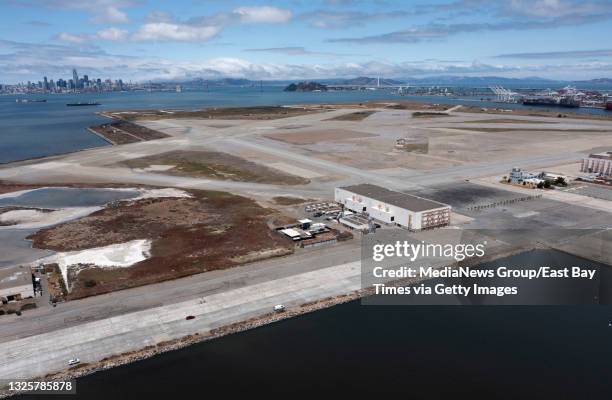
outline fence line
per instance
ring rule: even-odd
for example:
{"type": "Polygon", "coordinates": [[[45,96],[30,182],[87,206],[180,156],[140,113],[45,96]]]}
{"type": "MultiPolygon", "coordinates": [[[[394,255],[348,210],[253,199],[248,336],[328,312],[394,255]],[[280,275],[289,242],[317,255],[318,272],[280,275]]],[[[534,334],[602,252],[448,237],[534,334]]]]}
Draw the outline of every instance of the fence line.
{"type": "Polygon", "coordinates": [[[467,210],[479,210],[493,208],[497,207],[516,203],[526,201],[542,198],[542,194],[537,194],[539,195],[535,195],[518,198],[505,200],[488,204],[483,205],[479,205],[468,207],[467,206],[467,210]]]}

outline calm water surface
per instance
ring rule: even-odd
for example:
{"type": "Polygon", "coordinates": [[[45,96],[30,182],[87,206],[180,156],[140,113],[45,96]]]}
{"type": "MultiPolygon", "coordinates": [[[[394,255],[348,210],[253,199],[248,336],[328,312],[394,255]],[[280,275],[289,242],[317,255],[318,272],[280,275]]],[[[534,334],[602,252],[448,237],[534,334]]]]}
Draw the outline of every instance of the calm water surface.
{"type": "MultiPolygon", "coordinates": [[[[0,198],[0,207],[14,206],[21,207],[46,208],[52,209],[72,207],[87,207],[100,206],[113,201],[137,197],[140,192],[132,190],[115,190],[91,188],[42,188],[27,192],[15,197],[0,198]]],[[[0,229],[0,269],[9,266],[34,262],[40,258],[49,255],[53,252],[33,248],[30,241],[25,239],[38,229],[0,229]]]]}
{"type": "MultiPolygon", "coordinates": [[[[610,399],[610,375],[612,368],[612,307],[600,305],[562,306],[367,306],[355,301],[349,303],[241,333],[232,335],[82,378],[77,381],[77,399],[101,399],[165,398],[250,397],[257,393],[268,395],[279,392],[301,396],[317,393],[325,398],[344,398],[368,394],[376,397],[393,392],[405,398],[458,398],[519,399],[610,399]]],[[[552,262],[576,263],[579,259],[569,256],[560,261],[558,252],[545,252],[552,262]]],[[[521,255],[523,262],[530,253],[521,255]]]]}
{"type": "Polygon", "coordinates": [[[15,197],[0,198],[0,207],[5,206],[33,207],[38,208],[52,208],[85,207],[100,206],[113,201],[132,198],[138,196],[139,192],[135,190],[115,190],[100,188],[41,188],[27,192],[15,197]]]}
{"type": "MultiPolygon", "coordinates": [[[[244,106],[355,102],[402,99],[437,103],[479,105],[486,107],[525,108],[519,104],[504,104],[477,102],[473,99],[432,96],[412,96],[400,97],[387,90],[365,91],[291,93],[282,91],[283,86],[265,86],[261,88],[234,87],[212,88],[208,91],[160,92],[135,92],[88,94],[31,95],[26,98],[46,98],[48,103],[16,103],[15,99],[25,96],[0,96],[0,163],[64,153],[92,147],[105,146],[106,142],[86,130],[87,127],[108,121],[108,119],[95,115],[96,111],[112,110],[166,108],[178,108],[191,109],[215,106],[244,106]],[[96,107],[67,107],[66,103],[79,101],[97,101],[103,105],[96,107]]],[[[589,113],[602,113],[606,111],[584,108],[571,111],[589,113]]]]}

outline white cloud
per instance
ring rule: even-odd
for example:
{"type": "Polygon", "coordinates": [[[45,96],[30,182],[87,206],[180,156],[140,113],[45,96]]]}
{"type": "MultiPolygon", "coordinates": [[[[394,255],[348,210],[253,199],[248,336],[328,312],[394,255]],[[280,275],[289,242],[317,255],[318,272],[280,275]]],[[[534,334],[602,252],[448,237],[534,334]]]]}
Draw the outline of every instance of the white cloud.
{"type": "Polygon", "coordinates": [[[239,17],[241,22],[254,23],[284,23],[290,21],[293,15],[291,11],[289,10],[268,6],[256,6],[252,7],[239,7],[232,12],[239,17]]]}
{"type": "Polygon", "coordinates": [[[56,35],[57,39],[61,41],[75,43],[82,43],[86,41],[86,36],[82,35],[76,35],[68,33],[63,32],[56,35]]]}
{"type": "Polygon", "coordinates": [[[147,23],[140,27],[138,31],[132,35],[132,40],[143,41],[206,41],[217,35],[222,29],[216,26],[197,26],[177,23],[159,22],[153,23],[147,23]]]}
{"type": "Polygon", "coordinates": [[[610,4],[605,2],[589,1],[563,0],[512,0],[506,4],[509,12],[530,17],[545,18],[555,18],[604,12],[610,10],[610,4]]]}
{"type": "Polygon", "coordinates": [[[497,63],[493,64],[478,62],[444,62],[433,60],[394,63],[377,61],[314,63],[256,63],[241,58],[223,57],[200,61],[178,60],[106,53],[92,44],[81,46],[70,43],[66,45],[47,45],[6,41],[0,40],[0,80],[7,83],[41,79],[42,75],[57,78],[69,76],[73,68],[96,77],[141,81],[203,78],[210,79],[226,77],[245,78],[256,80],[263,79],[311,80],[323,78],[344,78],[358,76],[381,76],[389,78],[399,78],[440,75],[486,76],[491,75],[513,77],[541,75],[553,79],[587,79],[612,75],[612,62],[585,62],[547,63],[529,65],[497,63]]]}
{"type": "Polygon", "coordinates": [[[104,40],[116,41],[125,40],[129,34],[127,30],[112,27],[105,29],[97,32],[97,37],[104,40]]]}
{"type": "MultiPolygon", "coordinates": [[[[236,23],[281,23],[289,21],[292,17],[291,11],[269,6],[261,6],[259,7],[241,7],[234,10],[230,13],[221,13],[210,16],[195,17],[183,22],[175,19],[171,14],[158,11],[150,13],[147,17],[146,22],[133,33],[113,27],[99,31],[95,38],[106,40],[161,41],[192,42],[202,42],[207,41],[218,35],[226,26],[236,23]]],[[[118,22],[124,22],[121,12],[115,13],[117,7],[106,7],[110,12],[103,14],[98,14],[98,18],[106,17],[110,20],[114,19],[118,22]]],[[[65,34],[68,39],[62,39],[58,36],[62,40],[75,39],[80,36],[82,42],[86,36],[65,34]]],[[[117,0],[96,0],[98,2],[117,0]]]]}
{"type": "Polygon", "coordinates": [[[108,6],[98,11],[96,16],[94,17],[94,21],[98,23],[128,23],[129,19],[126,13],[113,6],[108,6]]]}
{"type": "Polygon", "coordinates": [[[70,9],[82,11],[92,15],[91,21],[98,24],[111,23],[116,24],[129,22],[128,14],[122,10],[139,4],[139,0],[31,0],[33,4],[40,5],[53,9],[70,9]]]}

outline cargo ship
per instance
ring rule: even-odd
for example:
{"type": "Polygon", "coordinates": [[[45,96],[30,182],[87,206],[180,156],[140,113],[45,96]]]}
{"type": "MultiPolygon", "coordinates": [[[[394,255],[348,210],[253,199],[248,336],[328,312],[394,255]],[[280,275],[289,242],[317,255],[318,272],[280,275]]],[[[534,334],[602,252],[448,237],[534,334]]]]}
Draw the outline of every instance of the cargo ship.
{"type": "Polygon", "coordinates": [[[576,108],[580,107],[580,103],[572,98],[566,97],[559,98],[551,97],[535,97],[531,98],[527,98],[523,99],[522,104],[529,106],[551,106],[555,107],[576,108]]]}
{"type": "Polygon", "coordinates": [[[71,107],[78,106],[97,106],[101,105],[100,103],[96,102],[78,102],[76,103],[67,103],[66,105],[71,107]]]}

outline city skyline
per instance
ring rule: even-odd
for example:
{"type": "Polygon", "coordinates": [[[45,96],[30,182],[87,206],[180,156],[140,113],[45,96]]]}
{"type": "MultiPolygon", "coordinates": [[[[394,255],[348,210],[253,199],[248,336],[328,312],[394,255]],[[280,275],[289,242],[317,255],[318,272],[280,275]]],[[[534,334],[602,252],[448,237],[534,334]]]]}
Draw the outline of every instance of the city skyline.
{"type": "Polygon", "coordinates": [[[280,2],[276,1],[176,1],[94,0],[85,5],[65,0],[9,0],[1,6],[5,21],[0,28],[0,82],[7,84],[38,80],[43,76],[60,76],[75,68],[90,76],[119,77],[126,81],[167,80],[200,78],[213,79],[228,77],[267,80],[317,79],[353,77],[361,75],[395,77],[450,75],[520,77],[536,76],[562,80],[583,80],[612,76],[612,50],[606,41],[612,10],[612,0],[547,0],[495,2],[481,0],[391,1],[329,0],[280,2]]]}
{"type": "Polygon", "coordinates": [[[15,94],[36,93],[54,93],[77,92],[90,92],[122,90],[127,89],[132,89],[138,86],[131,83],[124,83],[122,79],[115,79],[94,77],[90,78],[88,74],[79,75],[77,69],[73,67],[71,77],[64,80],[63,76],[58,78],[43,76],[41,80],[22,82],[8,85],[0,83],[0,93],[11,93],[15,94]]]}

